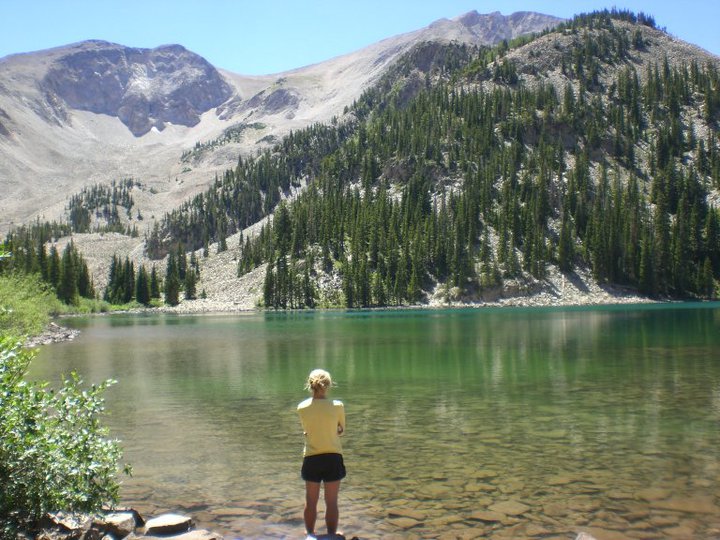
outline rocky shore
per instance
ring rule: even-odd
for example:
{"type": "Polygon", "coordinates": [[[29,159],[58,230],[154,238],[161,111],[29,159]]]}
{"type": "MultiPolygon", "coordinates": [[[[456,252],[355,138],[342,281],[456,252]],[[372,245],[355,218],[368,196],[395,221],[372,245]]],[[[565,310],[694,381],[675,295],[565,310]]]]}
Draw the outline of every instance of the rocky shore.
{"type": "Polygon", "coordinates": [[[54,322],[50,322],[43,332],[36,336],[30,337],[25,343],[26,348],[34,348],[39,346],[62,342],[71,341],[77,337],[80,333],[80,331],[76,329],[72,329],[64,327],[54,322]]]}
{"type": "MultiPolygon", "coordinates": [[[[528,279],[507,281],[500,287],[486,290],[472,297],[460,297],[452,290],[439,288],[427,292],[427,303],[399,306],[399,309],[486,308],[491,307],[556,307],[645,304],[659,301],[640,295],[633,290],[615,286],[597,284],[587,269],[580,269],[570,274],[563,274],[554,267],[549,267],[547,277],[543,280],[528,279]]],[[[243,312],[256,310],[262,293],[262,280],[265,273],[263,266],[232,283],[205,275],[202,282],[208,286],[212,283],[212,293],[206,298],[183,300],[176,306],[166,306],[137,311],[186,314],[243,312]]],[[[341,285],[339,280],[328,279],[318,285],[320,289],[337,289],[341,285]]]]}
{"type": "MultiPolygon", "coordinates": [[[[521,278],[507,279],[499,286],[462,296],[458,292],[441,286],[425,291],[426,301],[421,304],[401,307],[427,308],[466,307],[532,307],[577,306],[648,303],[655,302],[633,290],[606,284],[598,284],[592,275],[591,269],[579,266],[573,272],[563,273],[555,265],[547,265],[545,278],[539,280],[526,273],[521,278]]],[[[212,244],[209,249],[211,255],[207,258],[202,256],[202,250],[196,252],[200,266],[200,277],[196,288],[199,299],[187,300],[182,298],[179,306],[154,308],[150,311],[173,313],[224,313],[256,310],[262,298],[266,266],[263,264],[242,276],[237,276],[238,252],[232,248],[221,252],[217,252],[217,244],[212,244]]],[[[127,253],[137,267],[143,263],[149,268],[154,264],[162,271],[165,261],[152,261],[146,258],[143,244],[138,240],[115,233],[73,234],[73,239],[90,266],[94,277],[96,290],[103,290],[106,285],[109,262],[114,254],[127,253]]],[[[321,274],[317,284],[321,306],[324,298],[335,298],[342,285],[339,273],[321,274]]],[[[258,233],[265,220],[242,231],[245,239],[258,233]]],[[[228,246],[238,246],[240,232],[227,238],[228,246]]],[[[64,248],[65,239],[61,239],[57,249],[64,248]]]]}
{"type": "Polygon", "coordinates": [[[97,515],[63,513],[47,514],[41,532],[35,536],[35,540],[136,540],[151,539],[161,537],[170,540],[223,540],[222,535],[203,529],[196,529],[192,517],[178,514],[164,514],[146,521],[137,511],[130,509],[111,511],[97,515]]]}
{"type": "MultiPolygon", "coordinates": [[[[180,514],[168,513],[146,520],[134,509],[109,510],[97,515],[70,513],[54,513],[46,516],[40,532],[35,535],[23,535],[23,538],[31,538],[37,540],[225,540],[222,534],[205,529],[197,529],[191,516],[180,514]]],[[[459,536],[454,536],[451,529],[441,534],[442,538],[474,538],[484,536],[484,527],[479,526],[476,535],[463,534],[459,536]]],[[[491,510],[479,513],[478,521],[496,521],[501,514],[491,510]]],[[[318,540],[347,540],[344,534],[326,534],[312,537],[318,540]]],[[[394,514],[390,521],[415,520],[412,516],[402,512],[394,514]]],[[[501,510],[510,514],[522,512],[526,509],[507,506],[518,503],[507,503],[501,510]]],[[[599,540],[587,532],[583,531],[574,536],[574,540],[599,540]]],[[[303,536],[300,526],[298,528],[298,539],[303,536]]],[[[404,529],[402,523],[397,523],[398,529],[404,529]]],[[[354,536],[351,540],[361,540],[354,536]]]]}

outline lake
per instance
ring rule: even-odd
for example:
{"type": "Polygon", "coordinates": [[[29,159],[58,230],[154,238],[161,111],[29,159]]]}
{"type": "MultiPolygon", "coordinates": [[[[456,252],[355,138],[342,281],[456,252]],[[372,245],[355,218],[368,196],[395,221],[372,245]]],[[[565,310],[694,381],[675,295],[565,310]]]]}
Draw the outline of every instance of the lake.
{"type": "MultiPolygon", "coordinates": [[[[307,395],[302,386],[311,368],[328,368],[337,384],[331,395],[346,402],[347,425],[344,446],[348,474],[340,493],[341,531],[364,538],[571,538],[583,530],[602,538],[720,538],[720,303],[573,308],[341,311],[188,316],[162,315],[119,315],[66,319],[65,324],[83,330],[75,341],[41,348],[31,375],[51,381],[74,369],[89,383],[111,378],[120,381],[106,393],[108,414],[103,420],[123,443],[126,461],[133,465],[134,477],[124,479],[121,504],[134,507],[147,517],[170,511],[191,513],[200,525],[226,534],[226,538],[302,538],[303,484],[299,477],[303,439],[295,407],[307,395]]],[[[321,501],[318,532],[324,531],[321,501]]]]}

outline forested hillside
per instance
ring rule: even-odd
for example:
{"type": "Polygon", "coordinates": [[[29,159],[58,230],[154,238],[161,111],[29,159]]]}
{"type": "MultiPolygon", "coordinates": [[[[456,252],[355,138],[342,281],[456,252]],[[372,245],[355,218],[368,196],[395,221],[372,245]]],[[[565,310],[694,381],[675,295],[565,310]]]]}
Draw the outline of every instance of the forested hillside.
{"type": "Polygon", "coordinates": [[[240,254],[239,273],[267,262],[264,304],[281,308],[312,306],[318,301],[317,275],[339,272],[344,287],[334,301],[349,306],[376,306],[424,302],[429,291],[442,287],[450,299],[473,298],[509,279],[527,276],[543,279],[549,264],[571,273],[577,265],[588,265],[597,281],[626,285],[650,296],[712,297],[720,271],[720,217],[714,204],[720,187],[720,160],[717,131],[720,114],[720,74],[717,63],[683,62],[648,52],[660,33],[650,17],[623,12],[603,12],[580,16],[550,32],[491,49],[429,43],[416,48],[332,125],[319,125],[291,135],[273,149],[226,172],[210,189],[167,216],[147,241],[148,251],[157,257],[180,242],[194,249],[222,239],[275,210],[274,220],[257,237],[245,239],[240,254]],[[279,202],[292,186],[308,186],[291,204],[279,202]],[[560,61],[552,68],[543,66],[549,46],[560,61]]]}
{"type": "MultiPolygon", "coordinates": [[[[237,166],[216,177],[210,188],[164,216],[146,236],[146,255],[157,260],[170,253],[164,283],[176,283],[172,304],[177,303],[185,279],[171,271],[190,249],[211,257],[210,245],[236,253],[238,277],[257,269],[266,273],[261,304],[277,308],[328,306],[364,307],[426,303],[430,300],[476,301],[524,290],[560,271],[571,279],[575,271],[590,272],[597,283],[622,287],[655,298],[715,298],[720,269],[720,148],[717,135],[720,118],[719,59],[667,36],[648,15],[613,10],[581,15],[551,30],[491,48],[429,42],[413,48],[338,118],[290,134],[271,149],[250,158],[238,158],[237,166]],[[250,231],[228,246],[227,238],[254,225],[250,231]],[[262,229],[256,225],[272,215],[262,229]]],[[[77,224],[87,227],[92,212],[111,229],[118,204],[130,215],[133,203],[129,193],[96,188],[72,198],[69,208],[77,224]]],[[[109,281],[118,284],[105,296],[132,297],[130,279],[116,272],[109,281]]],[[[193,298],[201,264],[195,258],[189,292],[184,297],[193,298]]],[[[114,269],[131,268],[118,257],[114,269]]]]}

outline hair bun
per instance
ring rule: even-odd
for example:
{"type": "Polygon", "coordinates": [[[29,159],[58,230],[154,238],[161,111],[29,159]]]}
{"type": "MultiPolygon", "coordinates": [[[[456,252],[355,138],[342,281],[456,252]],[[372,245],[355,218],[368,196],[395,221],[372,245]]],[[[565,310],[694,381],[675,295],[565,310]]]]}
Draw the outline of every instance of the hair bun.
{"type": "Polygon", "coordinates": [[[332,386],[332,379],[330,374],[328,371],[321,369],[314,369],[309,375],[306,385],[306,389],[311,390],[326,389],[332,386]]]}

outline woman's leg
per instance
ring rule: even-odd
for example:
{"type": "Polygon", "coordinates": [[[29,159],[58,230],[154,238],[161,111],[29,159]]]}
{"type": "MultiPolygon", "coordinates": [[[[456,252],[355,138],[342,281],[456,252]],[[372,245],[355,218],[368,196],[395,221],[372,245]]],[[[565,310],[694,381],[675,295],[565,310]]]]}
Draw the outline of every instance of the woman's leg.
{"type": "Polygon", "coordinates": [[[324,485],[324,494],[326,507],[325,518],[328,534],[335,534],[337,531],[339,516],[338,497],[341,481],[336,481],[332,482],[326,482],[324,485]]]}
{"type": "Polygon", "coordinates": [[[312,482],[306,481],[306,500],[304,512],[304,521],[307,535],[314,535],[315,526],[317,514],[317,507],[320,490],[320,482],[312,482]]]}

